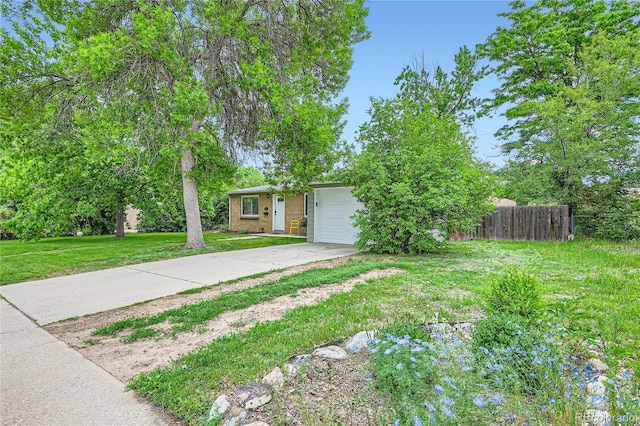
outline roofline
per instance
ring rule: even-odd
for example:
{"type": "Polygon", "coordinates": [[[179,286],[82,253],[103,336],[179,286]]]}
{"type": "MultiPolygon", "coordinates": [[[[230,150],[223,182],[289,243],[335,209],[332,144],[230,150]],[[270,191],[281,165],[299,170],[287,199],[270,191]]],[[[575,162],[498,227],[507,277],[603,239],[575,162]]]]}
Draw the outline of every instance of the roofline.
{"type": "Polygon", "coordinates": [[[277,191],[277,188],[269,185],[262,185],[262,186],[247,188],[233,190],[227,192],[227,195],[252,194],[263,193],[268,193],[277,191]]]}
{"type": "Polygon", "coordinates": [[[324,188],[343,187],[349,187],[339,182],[314,182],[316,183],[311,183],[309,186],[313,188],[324,188]]]}

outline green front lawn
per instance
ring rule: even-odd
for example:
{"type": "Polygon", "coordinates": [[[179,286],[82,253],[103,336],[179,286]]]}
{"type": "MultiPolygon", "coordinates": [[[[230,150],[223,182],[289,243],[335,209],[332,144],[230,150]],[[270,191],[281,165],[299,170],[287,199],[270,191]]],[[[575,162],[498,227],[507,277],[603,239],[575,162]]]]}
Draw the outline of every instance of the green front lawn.
{"type": "Polygon", "coordinates": [[[207,248],[194,250],[184,248],[186,237],[186,233],[130,233],[123,239],[117,239],[112,236],[97,236],[46,238],[38,241],[24,242],[13,240],[0,242],[0,286],[24,281],[96,270],[119,266],[205,253],[253,248],[295,243],[306,241],[299,238],[275,237],[244,238],[240,235],[220,233],[206,233],[204,236],[207,248]]]}
{"type": "MultiPolygon", "coordinates": [[[[136,391],[190,423],[204,423],[211,403],[219,393],[231,391],[231,387],[259,379],[276,365],[282,365],[291,355],[311,352],[315,347],[338,338],[346,338],[358,331],[389,327],[392,323],[421,324],[437,318],[441,321],[474,321],[482,317],[481,296],[489,287],[490,276],[511,265],[526,267],[540,279],[542,295],[547,309],[546,320],[560,325],[564,333],[560,337],[569,353],[591,357],[590,349],[598,350],[597,356],[612,366],[612,378],[621,366],[629,366],[640,372],[640,364],[637,349],[640,345],[640,249],[639,243],[575,242],[566,243],[470,241],[452,244],[449,249],[440,253],[413,257],[368,255],[332,269],[331,275],[350,277],[354,271],[393,266],[403,269],[405,273],[368,281],[348,293],[338,294],[315,306],[297,308],[285,315],[282,320],[262,323],[245,332],[216,339],[207,346],[175,361],[170,365],[133,378],[129,385],[136,391]]],[[[467,381],[469,392],[464,394],[455,409],[460,417],[463,401],[470,410],[478,410],[490,416],[478,424],[508,423],[513,411],[499,411],[489,398],[517,410],[518,404],[533,404],[527,395],[504,393],[484,395],[490,408],[483,412],[484,400],[474,400],[473,390],[484,384],[475,375],[467,381]]],[[[569,411],[566,405],[550,403],[561,395],[547,398],[550,405],[536,406],[538,424],[575,424],[576,410],[584,408],[583,399],[576,402],[569,411]]],[[[201,317],[199,309],[185,309],[180,312],[180,323],[198,324],[209,320],[211,316],[201,317]]],[[[385,408],[392,422],[398,412],[412,413],[413,408],[392,398],[385,408]]],[[[299,288],[314,281],[317,272],[307,271],[282,281],[295,279],[299,288]]],[[[469,410],[465,419],[450,420],[442,409],[438,415],[447,424],[462,424],[473,417],[469,410]]],[[[443,375],[427,385],[432,393],[436,384],[446,386],[451,377],[443,375]]],[[[248,298],[258,290],[250,289],[228,296],[242,300],[245,291],[248,298]]],[[[420,402],[424,422],[428,424],[424,405],[420,402]]],[[[437,392],[432,395],[434,403],[443,398],[437,392]]],[[[262,285],[278,288],[283,282],[262,285]]],[[[456,383],[463,380],[463,376],[456,376],[456,383]]],[[[167,314],[177,318],[176,311],[167,314]]],[[[390,368],[397,369],[396,360],[390,368]]],[[[466,374],[458,368],[458,374],[466,374]]],[[[234,309],[232,304],[225,309],[234,309]]]]}

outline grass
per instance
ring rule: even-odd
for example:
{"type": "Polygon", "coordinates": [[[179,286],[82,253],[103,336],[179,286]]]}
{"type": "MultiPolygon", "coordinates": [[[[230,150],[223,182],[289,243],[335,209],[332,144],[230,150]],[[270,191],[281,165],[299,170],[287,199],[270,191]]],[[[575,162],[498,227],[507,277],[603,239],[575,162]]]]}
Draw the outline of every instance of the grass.
{"type": "Polygon", "coordinates": [[[46,238],[38,241],[24,242],[13,240],[0,242],[0,286],[24,281],[97,270],[113,267],[191,255],[295,243],[304,241],[303,239],[283,237],[268,237],[237,239],[238,235],[221,233],[204,233],[206,248],[194,250],[184,248],[186,233],[130,233],[123,239],[117,239],[112,236],[97,236],[46,238]]]}
{"type": "Polygon", "coordinates": [[[127,318],[101,328],[94,331],[93,335],[116,335],[120,332],[129,329],[133,331],[122,340],[128,344],[141,338],[152,337],[164,331],[152,328],[151,326],[167,321],[173,324],[170,334],[174,335],[179,332],[193,331],[196,326],[215,318],[223,312],[241,309],[285,295],[294,295],[301,289],[342,282],[377,268],[386,268],[388,264],[373,262],[351,262],[341,268],[319,268],[284,277],[275,282],[229,293],[225,293],[214,299],[204,300],[197,303],[184,305],[179,308],[168,310],[152,316],[127,318]]]}
{"type": "MultiPolygon", "coordinates": [[[[202,349],[176,360],[168,366],[134,377],[128,386],[191,424],[204,423],[210,405],[217,395],[249,381],[258,380],[275,366],[283,364],[291,355],[310,352],[315,347],[338,338],[345,338],[361,330],[387,327],[397,322],[412,324],[424,323],[436,315],[447,320],[472,320],[483,316],[478,302],[490,286],[492,275],[512,265],[524,267],[539,278],[542,299],[548,312],[548,320],[556,322],[563,330],[566,349],[589,356],[589,347],[601,352],[600,357],[611,366],[625,365],[640,371],[637,349],[640,345],[640,256],[640,243],[619,244],[603,242],[579,241],[564,243],[471,241],[453,244],[441,253],[411,257],[393,257],[391,263],[407,272],[358,284],[352,292],[334,295],[318,305],[298,308],[285,315],[281,320],[259,324],[247,331],[217,339],[202,349]]],[[[389,261],[388,257],[366,255],[363,260],[333,268],[332,272],[341,275],[360,261],[365,265],[389,261]]],[[[546,418],[569,423],[571,410],[559,404],[545,407],[554,414],[546,418]]],[[[526,394],[509,395],[509,404],[533,404],[540,410],[540,400],[529,400],[526,394]]],[[[461,406],[482,408],[471,399],[456,403],[461,406]]],[[[441,409],[440,416],[443,423],[455,424],[441,409]]],[[[296,276],[302,282],[313,273],[309,270],[296,276]]],[[[386,404],[390,415],[401,408],[386,404]]],[[[482,396],[487,401],[499,391],[493,391],[482,396]]],[[[497,423],[508,423],[511,417],[501,417],[497,423]]],[[[468,386],[477,386],[477,377],[468,386]]],[[[500,415],[514,414],[506,409],[500,415]]]]}

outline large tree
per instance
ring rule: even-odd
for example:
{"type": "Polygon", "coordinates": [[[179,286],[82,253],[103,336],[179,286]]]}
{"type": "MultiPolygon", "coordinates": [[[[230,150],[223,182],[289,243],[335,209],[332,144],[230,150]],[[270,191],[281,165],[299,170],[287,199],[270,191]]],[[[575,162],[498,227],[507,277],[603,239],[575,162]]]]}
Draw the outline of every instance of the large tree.
{"type": "Polygon", "coordinates": [[[418,253],[431,250],[443,244],[451,230],[460,232],[471,230],[493,207],[490,202],[492,183],[488,172],[474,157],[473,140],[463,129],[463,123],[469,123],[468,106],[474,102],[465,82],[473,80],[474,67],[466,61],[458,62],[452,77],[436,67],[435,82],[429,78],[427,71],[419,67],[405,69],[395,82],[400,89],[397,95],[388,99],[373,99],[368,123],[361,126],[358,138],[363,145],[361,153],[353,158],[346,174],[346,181],[354,187],[354,195],[365,207],[355,214],[355,222],[360,231],[356,245],[376,252],[393,253],[418,253]]]}
{"type": "Polygon", "coordinates": [[[204,245],[199,214],[198,182],[207,179],[224,179],[233,176],[235,153],[251,150],[269,155],[274,170],[287,172],[293,183],[305,183],[329,167],[335,159],[333,152],[345,107],[345,102],[335,103],[336,97],[345,86],[351,64],[352,44],[366,37],[364,1],[321,0],[279,1],[238,0],[130,1],[109,0],[75,1],[40,0],[34,10],[29,9],[30,1],[17,17],[31,14],[31,21],[45,22],[51,38],[46,44],[37,32],[2,35],[19,53],[8,59],[16,61],[34,60],[37,72],[15,72],[12,85],[25,86],[25,91],[63,99],[57,103],[73,109],[83,129],[101,129],[101,137],[122,142],[140,151],[156,153],[165,159],[161,164],[180,163],[187,228],[187,247],[200,247],[204,245]],[[102,123],[126,123],[131,133],[124,135],[108,135],[102,123]],[[43,55],[34,53],[45,51],[45,66],[37,61],[43,55]]]}
{"type": "Polygon", "coordinates": [[[494,71],[502,81],[491,106],[502,107],[508,122],[497,134],[504,141],[503,151],[512,156],[503,173],[510,181],[511,194],[521,202],[566,203],[574,209],[597,206],[602,209],[613,208],[628,196],[624,190],[640,186],[640,79],[640,57],[637,52],[640,41],[640,3],[628,1],[542,0],[532,5],[521,1],[511,2],[512,10],[502,15],[510,21],[510,27],[497,29],[484,45],[486,56],[494,62],[494,71]]]}

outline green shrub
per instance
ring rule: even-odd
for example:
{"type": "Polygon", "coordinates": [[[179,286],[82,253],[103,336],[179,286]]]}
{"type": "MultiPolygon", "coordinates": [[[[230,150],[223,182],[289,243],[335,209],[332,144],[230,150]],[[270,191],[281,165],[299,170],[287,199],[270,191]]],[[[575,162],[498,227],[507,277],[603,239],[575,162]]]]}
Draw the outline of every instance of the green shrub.
{"type": "Polygon", "coordinates": [[[492,278],[490,290],[486,297],[485,311],[489,314],[507,314],[516,315],[530,319],[538,317],[542,313],[543,307],[542,301],[540,296],[539,283],[538,279],[526,271],[513,267],[492,278]]]}
{"type": "Polygon", "coordinates": [[[3,222],[8,220],[15,216],[16,212],[15,209],[10,208],[6,206],[0,206],[0,240],[4,240],[15,239],[16,237],[11,231],[3,225],[3,222]]]}

